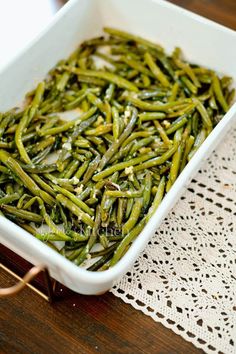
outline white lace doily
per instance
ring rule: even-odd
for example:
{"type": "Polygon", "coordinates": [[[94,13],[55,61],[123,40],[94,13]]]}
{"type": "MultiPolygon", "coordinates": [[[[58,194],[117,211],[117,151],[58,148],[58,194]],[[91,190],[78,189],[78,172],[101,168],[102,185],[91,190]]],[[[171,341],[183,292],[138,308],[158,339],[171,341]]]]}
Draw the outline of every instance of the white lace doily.
{"type": "Polygon", "coordinates": [[[150,316],[208,353],[236,353],[236,128],[224,140],[192,182],[187,191],[165,220],[133,267],[111,291],[126,302],[150,316]]]}

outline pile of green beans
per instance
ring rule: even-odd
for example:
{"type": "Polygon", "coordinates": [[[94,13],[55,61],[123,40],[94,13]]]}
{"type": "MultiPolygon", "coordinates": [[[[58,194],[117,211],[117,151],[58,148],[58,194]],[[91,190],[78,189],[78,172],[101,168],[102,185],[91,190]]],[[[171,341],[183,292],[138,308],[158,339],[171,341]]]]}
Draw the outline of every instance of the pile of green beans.
{"type": "Polygon", "coordinates": [[[212,70],[186,62],[179,47],[170,55],[166,54],[161,46],[131,34],[111,28],[104,28],[105,36],[85,41],[67,60],[62,60],[49,72],[48,77],[26,96],[23,108],[15,108],[0,114],[0,213],[22,227],[76,264],[86,266],[90,271],[104,270],[115,265],[126,252],[158,207],[164,196],[171,188],[180,173],[229,108],[234,98],[234,91],[230,88],[232,79],[226,76],[220,77],[212,70]],[[72,120],[66,119],[64,111],[75,116],[72,120]]]}

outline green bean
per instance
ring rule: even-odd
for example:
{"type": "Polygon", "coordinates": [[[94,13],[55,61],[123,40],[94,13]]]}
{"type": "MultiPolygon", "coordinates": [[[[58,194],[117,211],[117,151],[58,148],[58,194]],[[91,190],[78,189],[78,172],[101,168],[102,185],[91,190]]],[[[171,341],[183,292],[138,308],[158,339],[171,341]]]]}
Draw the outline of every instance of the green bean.
{"type": "MultiPolygon", "coordinates": [[[[155,98],[157,97],[159,98],[166,97],[167,93],[164,89],[154,89],[156,90],[151,90],[143,91],[138,94],[138,98],[142,100],[145,99],[155,98]]],[[[150,85],[151,84],[147,85],[150,86],[150,85]]]]}
{"type": "Polygon", "coordinates": [[[113,191],[109,190],[105,192],[105,195],[110,197],[119,198],[137,198],[142,196],[143,192],[142,190],[138,191],[113,191]]]}
{"type": "Polygon", "coordinates": [[[24,115],[19,124],[18,125],[15,135],[15,143],[17,147],[19,152],[22,159],[25,163],[31,163],[31,161],[24,147],[22,140],[22,136],[27,126],[27,124],[29,120],[29,111],[27,110],[24,114],[24,115]]]}
{"type": "Polygon", "coordinates": [[[127,246],[129,246],[140,233],[143,229],[146,223],[146,218],[144,217],[137,226],[134,227],[122,240],[114,253],[110,263],[110,267],[114,266],[120,259],[122,257],[126,250],[127,246]]]}
{"type": "Polygon", "coordinates": [[[114,97],[116,87],[115,84],[111,83],[110,83],[105,93],[105,101],[110,102],[114,97]]]}
{"type": "Polygon", "coordinates": [[[125,63],[132,68],[143,74],[147,76],[153,76],[151,71],[149,70],[141,63],[131,58],[123,56],[123,57],[120,58],[121,61],[125,63]]]}
{"type": "Polygon", "coordinates": [[[52,233],[46,233],[40,234],[42,233],[37,233],[36,232],[35,237],[38,239],[45,242],[51,241],[55,242],[56,241],[68,241],[72,240],[71,237],[65,235],[63,238],[59,235],[52,233]]]}
{"type": "Polygon", "coordinates": [[[98,181],[108,176],[117,171],[123,170],[128,167],[132,166],[137,165],[155,156],[155,153],[151,153],[135,158],[134,158],[128,161],[122,162],[107,168],[107,169],[94,175],[93,180],[97,182],[98,181]]]}
{"type": "Polygon", "coordinates": [[[20,196],[20,194],[16,192],[17,193],[8,194],[8,193],[4,196],[0,198],[0,205],[4,204],[7,205],[5,204],[10,204],[14,201],[19,200],[20,196]]]}
{"type": "Polygon", "coordinates": [[[160,62],[162,66],[168,74],[173,80],[176,80],[176,76],[174,71],[173,68],[172,64],[170,60],[164,52],[156,52],[158,51],[151,50],[151,54],[160,62]]]}
{"type": "Polygon", "coordinates": [[[24,201],[27,199],[31,198],[31,195],[24,193],[19,199],[16,206],[18,209],[23,209],[24,205],[24,201]]]}
{"type": "Polygon", "coordinates": [[[73,127],[78,125],[79,124],[83,121],[88,119],[89,118],[96,112],[96,108],[94,107],[87,112],[81,115],[77,118],[64,124],[61,126],[56,127],[48,129],[41,131],[39,131],[40,136],[55,135],[66,131],[73,127]]]}
{"type": "Polygon", "coordinates": [[[195,139],[192,135],[190,135],[187,140],[185,144],[185,147],[182,160],[181,163],[180,169],[181,173],[184,168],[187,162],[187,158],[191,150],[194,143],[195,139]]]}
{"type": "Polygon", "coordinates": [[[137,166],[134,167],[134,172],[149,168],[151,167],[160,165],[164,163],[174,154],[177,149],[178,145],[176,144],[174,144],[170,149],[161,156],[155,157],[145,162],[141,163],[137,166]]]}
{"type": "Polygon", "coordinates": [[[47,213],[46,210],[44,203],[42,199],[38,197],[34,197],[29,201],[27,202],[28,206],[24,206],[26,209],[30,207],[35,201],[37,201],[39,205],[39,209],[42,216],[44,220],[48,226],[56,236],[60,238],[60,240],[66,241],[67,239],[67,237],[64,232],[63,232],[59,229],[56,226],[47,213]]]}
{"type": "Polygon", "coordinates": [[[99,78],[115,84],[116,85],[121,88],[126,89],[130,91],[138,92],[138,89],[134,84],[118,75],[104,71],[87,70],[78,68],[73,69],[73,70],[67,67],[65,67],[65,69],[71,71],[76,74],[90,77],[99,78]]]}
{"type": "Polygon", "coordinates": [[[106,39],[105,38],[101,36],[101,37],[96,38],[84,41],[82,44],[82,46],[101,46],[112,45],[120,43],[120,40],[112,38],[106,39]]]}
{"type": "Polygon", "coordinates": [[[12,184],[10,183],[9,182],[6,186],[5,191],[6,189],[6,194],[9,194],[7,195],[12,194],[14,193],[14,189],[12,184]]]}
{"type": "Polygon", "coordinates": [[[1,204],[0,207],[5,213],[16,216],[16,217],[21,219],[23,220],[27,220],[31,222],[41,223],[43,220],[43,219],[40,215],[24,210],[17,209],[16,207],[8,205],[1,204]]]}
{"type": "Polygon", "coordinates": [[[130,142],[136,139],[141,137],[145,138],[146,137],[150,137],[152,134],[152,132],[144,131],[140,131],[138,132],[134,132],[123,142],[122,147],[123,147],[127,146],[130,142]]]}
{"type": "Polygon", "coordinates": [[[196,106],[196,107],[202,118],[204,124],[207,130],[210,131],[212,130],[212,123],[210,118],[207,112],[207,111],[203,105],[199,100],[196,100],[197,105],[196,106]]]}
{"type": "Polygon", "coordinates": [[[116,243],[112,245],[105,249],[99,251],[91,252],[91,258],[94,258],[106,255],[108,252],[109,254],[112,249],[114,251],[116,249],[117,245],[116,243]]]}
{"type": "Polygon", "coordinates": [[[192,121],[192,130],[194,137],[196,137],[198,133],[199,129],[199,124],[200,116],[198,112],[196,112],[193,114],[192,121]]]}
{"type": "MultiPolygon", "coordinates": [[[[116,198],[107,196],[106,193],[104,193],[101,200],[101,219],[103,223],[103,224],[108,221],[109,215],[110,212],[113,204],[114,204],[116,198]]],[[[110,178],[107,182],[112,183],[112,184],[117,182],[119,175],[118,171],[117,173],[116,171],[110,178]]],[[[106,183],[105,181],[104,186],[106,183]]]]}
{"type": "Polygon", "coordinates": [[[154,124],[157,130],[160,135],[160,136],[163,141],[163,142],[166,146],[170,146],[171,144],[171,142],[167,135],[167,134],[162,126],[159,122],[160,121],[154,121],[154,124]]]}
{"type": "Polygon", "coordinates": [[[233,103],[236,91],[235,89],[231,89],[233,90],[230,90],[226,98],[227,100],[227,102],[229,106],[233,103]]]}
{"type": "Polygon", "coordinates": [[[112,113],[113,123],[112,128],[113,126],[113,132],[114,140],[117,141],[119,137],[120,133],[120,122],[119,113],[117,109],[113,106],[112,109],[112,113]]]}
{"type": "Polygon", "coordinates": [[[161,179],[157,189],[156,194],[153,201],[151,206],[148,211],[147,218],[146,216],[146,221],[149,221],[150,219],[156,211],[160,204],[163,198],[165,190],[165,186],[166,182],[165,176],[164,175],[161,179]]]}
{"type": "Polygon", "coordinates": [[[127,203],[127,199],[123,198],[118,198],[117,215],[117,224],[119,228],[121,226],[125,215],[125,211],[127,203]]]}
{"type": "Polygon", "coordinates": [[[86,213],[81,210],[76,204],[62,194],[58,194],[56,197],[57,201],[62,204],[65,208],[67,208],[75,215],[79,218],[86,224],[91,227],[93,227],[94,223],[94,222],[90,216],[86,213]]]}
{"type": "Polygon", "coordinates": [[[143,199],[143,207],[144,211],[146,211],[149,205],[151,197],[152,181],[152,173],[148,171],[145,176],[144,182],[143,199]]]}
{"type": "Polygon", "coordinates": [[[195,141],[194,142],[193,148],[188,155],[188,161],[190,160],[199,148],[206,138],[207,134],[206,130],[203,127],[203,130],[202,128],[196,137],[195,141]]]}
{"type": "Polygon", "coordinates": [[[172,186],[176,179],[179,171],[180,169],[181,158],[182,158],[184,146],[184,142],[181,142],[173,156],[169,175],[169,179],[166,186],[166,191],[168,192],[172,186]]]}
{"type": "Polygon", "coordinates": [[[6,129],[11,121],[13,117],[14,116],[10,113],[9,113],[4,116],[3,114],[2,117],[0,124],[0,139],[4,134],[6,129]]]}
{"type": "Polygon", "coordinates": [[[167,115],[167,117],[168,119],[178,117],[189,114],[192,114],[194,112],[195,108],[195,104],[183,104],[178,107],[179,110],[170,112],[167,115]]]}
{"type": "Polygon", "coordinates": [[[111,246],[109,252],[107,253],[91,266],[88,269],[88,271],[95,271],[99,270],[102,266],[104,266],[107,261],[110,260],[111,257],[113,253],[117,246],[117,244],[115,244],[111,246]]]}
{"type": "Polygon", "coordinates": [[[32,158],[31,162],[33,163],[31,164],[39,164],[41,162],[48,156],[52,149],[52,146],[48,146],[47,148],[42,151],[32,158]]]}
{"type": "Polygon", "coordinates": [[[171,125],[166,131],[166,134],[169,135],[176,131],[177,130],[182,127],[188,122],[188,119],[185,115],[179,118],[174,122],[171,125]]]}
{"type": "Polygon", "coordinates": [[[54,184],[59,185],[66,188],[66,189],[74,191],[74,187],[72,186],[77,186],[79,183],[79,181],[75,176],[69,179],[65,178],[55,177],[56,176],[49,174],[51,173],[47,173],[46,172],[45,177],[49,180],[54,184]]]}
{"type": "Polygon", "coordinates": [[[64,91],[65,88],[69,79],[70,75],[66,72],[65,72],[61,75],[60,79],[57,84],[57,89],[60,91],[64,91]]]}
{"type": "Polygon", "coordinates": [[[33,180],[44,190],[52,196],[55,197],[55,193],[51,187],[50,187],[48,183],[47,183],[41,178],[39,176],[35,174],[31,174],[30,177],[32,177],[33,180]]]}
{"type": "Polygon", "coordinates": [[[8,168],[4,166],[0,166],[0,172],[1,172],[5,174],[10,174],[10,172],[8,168]]]}
{"type": "Polygon", "coordinates": [[[105,249],[109,248],[109,242],[106,235],[100,235],[99,237],[99,241],[102,247],[105,249]]]}
{"type": "Polygon", "coordinates": [[[218,108],[215,98],[213,91],[212,85],[209,91],[210,94],[209,105],[212,109],[217,110],[218,110],[218,108]]]}
{"type": "Polygon", "coordinates": [[[102,60],[110,64],[117,69],[121,69],[123,67],[121,63],[120,63],[116,60],[114,59],[110,56],[106,54],[99,52],[95,52],[94,56],[102,59],[104,59],[102,60]]]}
{"type": "Polygon", "coordinates": [[[129,152],[134,143],[134,142],[131,141],[128,145],[124,146],[122,146],[118,152],[111,158],[110,163],[112,163],[112,165],[115,161],[116,162],[124,157],[129,155],[129,152]]]}
{"type": "Polygon", "coordinates": [[[65,189],[60,187],[54,184],[53,189],[67,197],[83,211],[91,216],[95,215],[94,214],[94,211],[85,204],[81,199],[77,197],[73,194],[65,189]]]}
{"type": "Polygon", "coordinates": [[[94,129],[90,129],[85,131],[85,134],[91,136],[102,136],[107,133],[111,131],[112,129],[112,124],[104,124],[106,125],[101,125],[94,129]]]}
{"type": "Polygon", "coordinates": [[[0,140],[0,148],[7,149],[11,149],[12,148],[12,144],[11,143],[1,142],[0,140]]]}
{"type": "Polygon", "coordinates": [[[71,121],[64,124],[63,125],[52,128],[42,130],[39,132],[40,136],[55,135],[59,134],[60,133],[64,132],[68,130],[76,124],[80,123],[80,118],[79,118],[74,121],[71,121]]]}
{"type": "MultiPolygon", "coordinates": [[[[106,81],[98,78],[81,75],[78,75],[77,80],[83,84],[89,84],[102,87],[106,86],[106,81]]],[[[88,109],[83,110],[85,111],[88,109]]]]}
{"type": "Polygon", "coordinates": [[[89,159],[93,157],[93,153],[87,149],[76,149],[77,156],[79,154],[83,155],[85,159],[89,159]]]}
{"type": "Polygon", "coordinates": [[[56,164],[46,165],[31,165],[33,164],[28,165],[24,165],[22,164],[21,166],[23,170],[29,173],[40,174],[42,174],[55,171],[57,168],[56,164]]]}
{"type": "Polygon", "coordinates": [[[101,99],[92,93],[90,92],[88,92],[87,95],[88,101],[99,109],[101,112],[102,114],[104,111],[104,104],[101,99]]]}
{"type": "Polygon", "coordinates": [[[144,56],[144,58],[151,71],[156,78],[158,80],[159,80],[164,87],[169,87],[170,85],[170,83],[167,77],[161,70],[155,62],[152,56],[149,52],[146,52],[144,56]]]}
{"type": "Polygon", "coordinates": [[[40,141],[36,143],[35,147],[32,148],[34,149],[31,149],[31,153],[33,153],[34,154],[39,152],[43,150],[49,146],[53,145],[55,142],[55,137],[51,136],[53,137],[47,137],[49,138],[40,141]]]}
{"type": "Polygon", "coordinates": [[[76,146],[83,148],[89,148],[91,145],[90,141],[91,142],[97,145],[99,145],[103,143],[103,140],[101,138],[97,137],[92,137],[93,136],[89,137],[85,137],[87,138],[79,137],[78,137],[74,144],[76,146]]]}
{"type": "Polygon", "coordinates": [[[73,143],[75,142],[79,135],[85,131],[88,127],[96,121],[97,117],[97,115],[92,115],[96,112],[96,108],[93,107],[87,112],[83,114],[80,118],[82,120],[80,124],[76,125],[74,128],[74,130],[71,135],[67,140],[64,146],[64,144],[63,144],[61,152],[60,152],[58,157],[57,164],[59,171],[63,170],[62,166],[64,161],[67,154],[72,148],[73,143]]]}
{"type": "Polygon", "coordinates": [[[25,163],[29,163],[31,162],[29,157],[24,147],[22,140],[22,136],[24,132],[34,116],[39,106],[43,96],[45,88],[45,86],[44,82],[43,82],[38,85],[38,86],[35,93],[35,96],[32,102],[31,107],[27,110],[25,112],[17,127],[15,135],[15,142],[18,149],[21,157],[25,163]]]}
{"type": "Polygon", "coordinates": [[[104,105],[104,109],[106,117],[106,123],[108,124],[112,122],[112,118],[111,107],[108,101],[105,101],[104,105]]]}
{"type": "Polygon", "coordinates": [[[91,234],[89,238],[88,242],[78,257],[74,261],[76,265],[80,265],[88,256],[90,251],[95,243],[96,243],[97,237],[97,233],[100,226],[101,220],[101,213],[100,208],[97,207],[96,210],[96,215],[95,220],[93,225],[91,234]]]}
{"type": "Polygon", "coordinates": [[[51,205],[53,205],[54,201],[52,197],[46,192],[41,190],[40,189],[36,184],[23,170],[16,160],[13,159],[8,153],[3,150],[0,150],[0,159],[13,173],[17,175],[20,179],[34,195],[41,197],[45,202],[51,205]]]}
{"type": "Polygon", "coordinates": [[[77,170],[79,165],[79,161],[77,160],[72,160],[68,166],[67,167],[66,172],[65,170],[62,177],[66,179],[70,179],[74,174],[77,170]]]}
{"type": "MultiPolygon", "coordinates": [[[[78,193],[78,197],[81,198],[79,199],[83,201],[84,200],[88,197],[92,189],[92,188],[91,186],[87,186],[81,193],[81,191],[79,192],[76,190],[78,193]]],[[[81,187],[82,186],[78,187],[81,188],[81,187]]]]}
{"type": "Polygon", "coordinates": [[[223,110],[225,113],[227,112],[229,108],[222,91],[219,79],[218,78],[215,74],[214,76],[213,74],[212,83],[213,90],[217,100],[221,106],[223,110]]]}
{"type": "Polygon", "coordinates": [[[182,139],[183,128],[179,128],[175,133],[173,143],[179,145],[181,143],[182,139]]]}
{"type": "Polygon", "coordinates": [[[140,44],[157,50],[158,51],[162,52],[163,50],[163,48],[159,45],[157,45],[157,44],[142,38],[142,37],[137,36],[124,31],[119,30],[108,27],[105,27],[104,30],[107,33],[113,36],[122,38],[129,41],[130,40],[134,41],[140,44]]]}
{"type": "MultiPolygon", "coordinates": [[[[79,107],[79,106],[84,100],[87,96],[86,92],[83,93],[77,97],[72,101],[68,103],[65,106],[64,104],[64,109],[67,110],[71,110],[75,108],[79,107]]],[[[64,73],[67,74],[69,73],[64,73]]]]}
{"type": "Polygon", "coordinates": [[[74,261],[81,253],[84,247],[84,245],[83,245],[78,248],[70,252],[69,254],[65,254],[65,255],[70,261],[74,261]]]}
{"type": "Polygon", "coordinates": [[[134,205],[129,218],[123,226],[122,229],[122,234],[125,235],[129,233],[133,228],[136,224],[140,216],[142,208],[143,208],[143,200],[142,198],[139,198],[135,199],[134,205]]]}
{"type": "Polygon", "coordinates": [[[67,231],[67,235],[73,239],[73,241],[78,242],[84,242],[88,240],[88,236],[87,235],[83,235],[82,233],[82,235],[74,231],[70,230],[71,231],[67,231]]]}
{"type": "Polygon", "coordinates": [[[31,105],[29,113],[29,119],[28,124],[29,124],[35,115],[37,111],[37,110],[42,102],[44,94],[45,88],[45,82],[40,82],[42,83],[39,83],[36,89],[34,97],[32,102],[31,105]]]}
{"type": "Polygon", "coordinates": [[[166,112],[170,109],[175,107],[179,107],[177,106],[184,103],[191,103],[192,101],[191,99],[187,99],[176,101],[160,104],[151,103],[140,100],[137,98],[133,96],[128,95],[126,98],[126,100],[135,106],[142,110],[147,111],[155,111],[166,112]]]}
{"type": "Polygon", "coordinates": [[[95,184],[92,189],[90,195],[92,197],[97,197],[98,193],[100,195],[102,189],[106,183],[108,181],[102,180],[104,181],[100,181],[95,184]]]}
{"type": "Polygon", "coordinates": [[[135,152],[143,147],[147,146],[152,143],[155,139],[155,137],[149,137],[141,139],[136,143],[135,142],[131,149],[129,153],[131,155],[133,155],[135,152]]]}
{"type": "Polygon", "coordinates": [[[161,112],[156,112],[148,113],[147,112],[139,114],[139,116],[141,123],[144,121],[157,120],[155,119],[159,120],[159,119],[161,120],[166,118],[166,114],[161,112]]]}
{"type": "Polygon", "coordinates": [[[172,102],[176,100],[178,93],[180,87],[179,82],[175,82],[172,87],[171,91],[171,95],[169,97],[168,102],[172,102]]]}
{"type": "Polygon", "coordinates": [[[112,157],[117,151],[121,145],[131,133],[136,123],[137,119],[137,110],[134,108],[132,108],[129,112],[131,113],[131,117],[129,122],[127,126],[123,132],[118,140],[114,141],[114,142],[107,151],[102,158],[99,164],[98,169],[98,170],[102,170],[110,160],[112,157]]]}
{"type": "Polygon", "coordinates": [[[87,169],[83,177],[83,179],[81,183],[84,185],[86,185],[86,183],[90,180],[94,173],[97,169],[98,165],[99,165],[100,157],[98,154],[89,164],[87,169]]]}
{"type": "Polygon", "coordinates": [[[225,89],[229,87],[230,85],[231,87],[232,81],[233,83],[232,77],[227,76],[223,76],[220,81],[222,88],[225,89]]]}
{"type": "Polygon", "coordinates": [[[198,90],[198,88],[185,76],[184,75],[181,79],[182,83],[186,86],[189,91],[195,95],[197,94],[198,90]]]}
{"type": "Polygon", "coordinates": [[[143,84],[143,86],[147,88],[151,85],[151,81],[149,77],[146,75],[142,74],[141,76],[143,84]]]}
{"type": "Polygon", "coordinates": [[[201,85],[197,77],[196,76],[194,71],[188,63],[186,63],[182,62],[179,58],[174,58],[174,60],[175,64],[185,72],[189,77],[192,81],[195,86],[197,87],[201,87],[201,85]]]}

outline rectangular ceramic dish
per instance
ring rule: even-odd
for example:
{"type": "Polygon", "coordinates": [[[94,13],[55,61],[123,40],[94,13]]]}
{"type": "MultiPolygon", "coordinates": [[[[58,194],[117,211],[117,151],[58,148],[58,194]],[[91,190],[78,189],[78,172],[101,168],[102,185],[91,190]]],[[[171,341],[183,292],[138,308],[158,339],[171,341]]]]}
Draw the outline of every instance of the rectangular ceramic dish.
{"type": "MultiPolygon", "coordinates": [[[[72,52],[81,41],[101,34],[103,26],[111,26],[140,35],[161,44],[167,51],[171,51],[176,46],[181,46],[188,60],[208,67],[233,77],[236,83],[236,32],[161,0],[70,0],[59,12],[44,32],[37,38],[7,66],[0,69],[0,112],[20,104],[26,92],[32,89],[60,59],[65,58],[72,52]]],[[[63,284],[77,292],[84,294],[98,294],[106,291],[130,268],[164,218],[184,191],[186,186],[205,160],[236,120],[236,103],[233,106],[209,136],[178,178],[171,190],[166,196],[155,214],[143,230],[124,257],[112,268],[106,271],[98,273],[89,272],[75,265],[19,227],[3,217],[0,217],[0,241],[6,246],[35,265],[40,264],[47,266],[52,276],[63,284]]]]}

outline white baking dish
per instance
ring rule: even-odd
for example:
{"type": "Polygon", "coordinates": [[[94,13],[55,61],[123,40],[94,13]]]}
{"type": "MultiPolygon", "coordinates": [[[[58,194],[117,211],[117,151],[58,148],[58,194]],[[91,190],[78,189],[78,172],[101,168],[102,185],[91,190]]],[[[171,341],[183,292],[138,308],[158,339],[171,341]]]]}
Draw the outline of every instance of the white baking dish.
{"type": "MultiPolygon", "coordinates": [[[[160,43],[170,52],[176,45],[181,47],[189,60],[232,76],[236,83],[236,33],[224,27],[161,0],[71,0],[59,12],[47,29],[5,68],[0,68],[0,112],[21,103],[25,93],[33,88],[59,60],[68,56],[82,40],[101,34],[102,26],[111,26],[135,33],[160,43]]],[[[185,189],[187,185],[202,163],[209,155],[235,121],[236,115],[236,103],[217,126],[204,143],[187,166],[163,201],[155,214],[141,233],[127,253],[116,266],[106,271],[98,273],[89,272],[75,265],[58,254],[50,248],[5,218],[0,217],[0,239],[3,244],[33,264],[43,264],[48,267],[51,275],[66,286],[82,294],[98,294],[106,291],[130,268],[153,234],[185,189]]]]}

